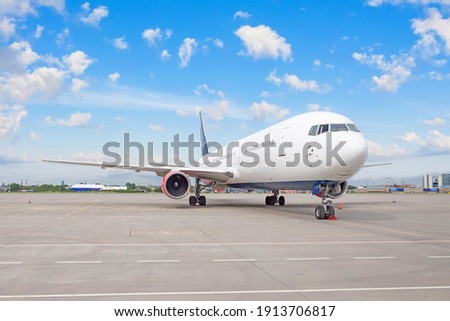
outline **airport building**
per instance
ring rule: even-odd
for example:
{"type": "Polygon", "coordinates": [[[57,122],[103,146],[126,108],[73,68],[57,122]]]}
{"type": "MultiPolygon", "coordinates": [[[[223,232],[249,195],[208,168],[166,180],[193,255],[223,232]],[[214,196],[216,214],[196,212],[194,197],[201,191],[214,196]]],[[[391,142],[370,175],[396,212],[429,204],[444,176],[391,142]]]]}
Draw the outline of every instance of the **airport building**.
{"type": "Polygon", "coordinates": [[[446,192],[450,189],[450,174],[439,174],[434,177],[430,174],[425,174],[423,177],[423,190],[426,192],[437,192],[441,191],[446,192]]]}

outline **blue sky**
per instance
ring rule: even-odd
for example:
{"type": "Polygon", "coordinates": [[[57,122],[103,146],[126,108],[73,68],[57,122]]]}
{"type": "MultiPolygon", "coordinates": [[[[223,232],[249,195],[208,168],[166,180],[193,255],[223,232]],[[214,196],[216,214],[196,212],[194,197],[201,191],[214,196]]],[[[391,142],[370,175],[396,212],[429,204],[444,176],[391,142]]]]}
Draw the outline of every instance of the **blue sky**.
{"type": "Polygon", "coordinates": [[[102,145],[109,141],[122,141],[124,132],[130,133],[132,139],[143,143],[169,141],[178,132],[183,137],[198,131],[198,120],[195,112],[199,107],[204,111],[208,138],[225,144],[288,117],[311,110],[329,110],[346,115],[358,125],[369,141],[370,162],[393,161],[393,166],[365,169],[355,177],[354,182],[407,181],[416,182],[423,173],[450,172],[450,0],[286,1],[124,1],[1,0],[0,8],[0,184],[27,180],[29,184],[90,182],[123,184],[127,181],[156,184],[160,179],[153,175],[54,165],[40,163],[41,158],[53,158],[102,161],[102,145]]]}

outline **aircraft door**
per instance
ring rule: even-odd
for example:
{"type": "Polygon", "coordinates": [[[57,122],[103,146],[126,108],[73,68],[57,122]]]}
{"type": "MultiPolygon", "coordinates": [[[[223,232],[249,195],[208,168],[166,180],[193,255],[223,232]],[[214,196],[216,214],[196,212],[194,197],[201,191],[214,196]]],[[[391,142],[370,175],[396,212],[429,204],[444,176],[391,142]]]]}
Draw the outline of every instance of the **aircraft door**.
{"type": "Polygon", "coordinates": [[[285,128],[283,128],[280,134],[278,141],[277,150],[278,148],[278,156],[283,157],[281,156],[286,156],[286,151],[288,147],[286,145],[285,148],[280,148],[280,145],[281,147],[283,143],[287,142],[288,134],[290,126],[285,128]]]}

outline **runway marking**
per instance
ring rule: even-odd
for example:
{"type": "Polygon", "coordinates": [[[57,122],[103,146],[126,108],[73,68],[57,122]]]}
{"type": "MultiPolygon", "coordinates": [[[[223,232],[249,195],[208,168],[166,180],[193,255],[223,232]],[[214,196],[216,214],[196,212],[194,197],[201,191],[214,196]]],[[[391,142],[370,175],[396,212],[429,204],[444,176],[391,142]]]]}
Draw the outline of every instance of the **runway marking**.
{"type": "Polygon", "coordinates": [[[286,258],[287,261],[308,261],[325,260],[330,260],[330,258],[328,257],[318,257],[314,258],[286,258]]]}
{"type": "Polygon", "coordinates": [[[0,244],[1,247],[77,247],[131,247],[160,246],[176,246],[180,247],[185,246],[253,246],[251,245],[260,246],[294,245],[336,245],[359,244],[427,244],[446,243],[450,243],[450,240],[367,240],[365,241],[315,241],[281,242],[227,242],[219,243],[221,242],[213,243],[102,243],[96,244],[92,243],[72,244],[0,244]]]}
{"type": "Polygon", "coordinates": [[[395,259],[395,257],[390,256],[387,256],[383,257],[354,257],[355,260],[380,260],[391,259],[395,259]]]}
{"type": "Polygon", "coordinates": [[[47,298],[74,298],[97,297],[116,297],[125,296],[129,297],[136,296],[173,296],[218,295],[245,294],[271,294],[294,293],[314,293],[347,292],[365,292],[388,291],[407,291],[430,290],[446,290],[450,289],[450,285],[446,285],[442,286],[424,286],[394,287],[355,288],[340,288],[318,289],[303,289],[281,290],[257,290],[227,291],[208,291],[186,292],[147,292],[125,293],[89,293],[67,294],[44,294],[22,295],[0,295],[0,299],[24,299],[47,298]]]}
{"type": "Polygon", "coordinates": [[[252,262],[256,261],[256,259],[213,259],[213,262],[252,262]]]}
{"type": "Polygon", "coordinates": [[[343,237],[372,237],[375,235],[369,234],[311,234],[309,235],[302,235],[305,237],[343,237]]]}
{"type": "Polygon", "coordinates": [[[356,226],[360,227],[364,227],[378,230],[382,231],[393,232],[399,234],[411,235],[413,236],[420,237],[424,237],[424,235],[422,234],[415,233],[411,232],[408,232],[400,230],[388,228],[379,227],[379,226],[372,225],[361,223],[346,222],[342,224],[344,224],[356,226]]]}
{"type": "Polygon", "coordinates": [[[141,263],[178,263],[182,261],[178,260],[139,260],[136,262],[141,263]]]}
{"type": "Polygon", "coordinates": [[[427,258],[432,259],[450,259],[450,256],[430,256],[427,258]]]}
{"type": "Polygon", "coordinates": [[[64,218],[68,217],[74,214],[85,210],[86,209],[91,207],[101,202],[101,200],[99,199],[95,199],[94,201],[81,208],[76,208],[78,209],[73,210],[61,217],[58,217],[58,220],[60,220],[64,218]]]}
{"type": "Polygon", "coordinates": [[[22,264],[22,262],[0,262],[0,265],[11,265],[18,264],[22,264]]]}
{"type": "Polygon", "coordinates": [[[57,264],[98,264],[103,263],[103,261],[57,261],[57,264]]]}

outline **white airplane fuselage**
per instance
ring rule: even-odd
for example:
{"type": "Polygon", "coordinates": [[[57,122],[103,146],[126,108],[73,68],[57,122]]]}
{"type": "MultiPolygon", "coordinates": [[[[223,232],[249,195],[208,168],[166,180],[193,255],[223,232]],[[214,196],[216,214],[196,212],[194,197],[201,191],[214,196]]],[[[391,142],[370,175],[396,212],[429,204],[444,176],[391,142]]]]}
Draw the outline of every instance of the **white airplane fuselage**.
{"type": "Polygon", "coordinates": [[[221,162],[217,168],[233,172],[234,176],[224,183],[228,186],[238,188],[279,190],[284,189],[296,189],[301,190],[310,189],[316,183],[339,182],[347,180],[362,168],[367,158],[368,150],[366,139],[361,132],[350,130],[348,124],[354,125],[352,121],[346,117],[335,113],[327,112],[312,112],[298,115],[269,127],[239,140],[237,146],[231,148],[225,146],[222,157],[213,157],[211,153],[202,158],[199,167],[203,167],[206,163],[221,162]],[[329,125],[329,131],[310,135],[311,127],[318,125],[317,131],[321,125],[329,125]],[[332,131],[331,125],[340,125],[340,131],[332,131]]]}

